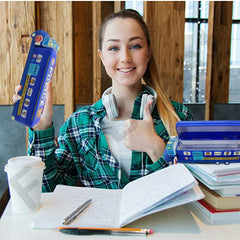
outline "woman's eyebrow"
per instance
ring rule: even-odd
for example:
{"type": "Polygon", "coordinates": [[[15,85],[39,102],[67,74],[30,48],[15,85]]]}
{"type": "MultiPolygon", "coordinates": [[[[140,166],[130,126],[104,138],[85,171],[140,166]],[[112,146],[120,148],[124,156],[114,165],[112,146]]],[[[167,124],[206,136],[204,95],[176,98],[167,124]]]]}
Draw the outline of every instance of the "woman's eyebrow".
{"type": "Polygon", "coordinates": [[[133,36],[135,37],[131,37],[129,40],[129,41],[133,41],[137,39],[144,40],[142,37],[138,36],[133,36]]]}
{"type": "MultiPolygon", "coordinates": [[[[129,39],[130,42],[136,40],[137,39],[144,40],[142,37],[138,36],[134,36],[130,38],[129,39]]],[[[108,39],[107,42],[120,42],[120,40],[118,39],[108,39]]]]}
{"type": "Polygon", "coordinates": [[[111,39],[107,40],[107,42],[120,42],[120,40],[118,39],[111,39]]]}

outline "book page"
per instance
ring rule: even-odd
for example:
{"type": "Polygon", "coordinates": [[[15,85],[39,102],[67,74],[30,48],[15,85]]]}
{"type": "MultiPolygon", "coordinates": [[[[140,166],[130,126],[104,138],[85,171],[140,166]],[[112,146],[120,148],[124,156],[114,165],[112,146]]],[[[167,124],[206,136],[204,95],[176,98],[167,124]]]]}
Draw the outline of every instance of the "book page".
{"type": "Polygon", "coordinates": [[[161,211],[178,206],[185,204],[205,198],[203,197],[205,196],[197,184],[193,189],[191,189],[186,192],[182,193],[176,197],[156,207],[149,211],[147,211],[140,216],[131,218],[129,218],[124,222],[121,224],[125,225],[132,222],[133,221],[137,220],[139,218],[155,213],[161,211]]]}
{"type": "Polygon", "coordinates": [[[123,190],[122,194],[122,198],[120,214],[120,224],[127,221],[127,219],[131,219],[138,218],[140,215],[145,213],[184,192],[191,189],[196,183],[194,178],[184,165],[177,164],[179,165],[173,165],[148,175],[144,177],[129,183],[123,190]]]}
{"type": "Polygon", "coordinates": [[[58,185],[55,190],[50,200],[46,202],[46,203],[33,220],[32,225],[33,228],[47,228],[47,229],[60,227],[64,226],[75,227],[119,227],[119,215],[121,196],[121,190],[115,190],[101,189],[81,187],[75,187],[60,185],[58,185]],[[64,219],[72,212],[89,199],[93,199],[91,203],[73,222],[68,225],[63,225],[62,223],[64,219]]]}

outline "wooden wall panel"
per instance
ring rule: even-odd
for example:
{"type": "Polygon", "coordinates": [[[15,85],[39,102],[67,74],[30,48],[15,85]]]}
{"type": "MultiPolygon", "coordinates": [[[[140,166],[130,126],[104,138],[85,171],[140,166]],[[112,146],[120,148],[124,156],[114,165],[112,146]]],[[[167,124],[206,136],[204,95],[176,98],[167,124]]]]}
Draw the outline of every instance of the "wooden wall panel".
{"type": "Polygon", "coordinates": [[[149,27],[151,40],[153,47],[153,52],[155,56],[159,69],[160,79],[163,88],[168,94],[171,99],[181,102],[183,101],[183,78],[184,44],[184,37],[185,15],[185,3],[181,1],[158,1],[155,2],[151,1],[146,1],[144,6],[145,10],[144,17],[149,27]]]}
{"type": "MultiPolygon", "coordinates": [[[[119,10],[124,6],[122,2],[99,1],[70,2],[54,1],[44,2],[22,1],[10,2],[0,2],[1,11],[0,20],[1,29],[0,34],[1,39],[0,52],[0,105],[11,105],[14,88],[20,81],[31,41],[30,33],[40,28],[46,31],[57,40],[60,46],[55,74],[53,80],[53,92],[54,104],[65,104],[65,119],[74,111],[74,96],[76,104],[90,104],[98,100],[105,89],[111,85],[111,81],[107,76],[97,53],[98,45],[98,29],[102,20],[111,12],[119,10]]],[[[182,102],[183,88],[184,29],[185,17],[185,3],[181,1],[150,1],[144,1],[145,11],[144,16],[149,26],[151,38],[153,45],[153,51],[159,65],[160,79],[163,87],[172,99],[182,102]]],[[[228,103],[229,71],[231,26],[232,8],[232,2],[218,2],[212,1],[210,5],[208,59],[206,90],[206,119],[212,119],[214,103],[228,103]]]]}
{"type": "MultiPolygon", "coordinates": [[[[102,2],[101,11],[101,21],[103,21],[104,20],[106,16],[115,11],[115,6],[113,1],[105,1],[107,2],[102,2]]],[[[107,74],[103,65],[102,63],[101,66],[102,70],[101,81],[101,96],[106,89],[112,85],[112,83],[111,79],[107,74]]],[[[101,97],[100,95],[99,99],[101,97]]]]}
{"type": "Polygon", "coordinates": [[[101,74],[102,76],[101,62],[100,60],[97,52],[98,48],[98,30],[100,25],[101,19],[101,2],[97,2],[95,1],[91,4],[93,4],[92,18],[93,18],[93,61],[93,97],[92,101],[95,102],[101,97],[101,74]]]}
{"type": "Polygon", "coordinates": [[[1,28],[0,35],[1,42],[0,43],[0,89],[1,92],[0,97],[0,105],[7,105],[12,104],[12,97],[14,93],[14,87],[20,83],[21,78],[28,54],[28,52],[32,39],[31,34],[35,29],[35,9],[34,2],[22,2],[20,1],[16,2],[0,2],[0,7],[1,11],[0,18],[0,24],[1,28]]]}
{"type": "Polygon", "coordinates": [[[117,12],[125,8],[125,1],[114,1],[114,12],[117,12]]]}
{"type": "Polygon", "coordinates": [[[48,2],[39,2],[40,26],[41,30],[47,31],[52,38],[56,39],[60,47],[58,54],[56,67],[54,75],[52,82],[53,92],[53,100],[54,104],[65,104],[65,120],[74,110],[74,100],[73,67],[73,34],[72,11],[72,2],[60,1],[48,2]]]}
{"type": "Polygon", "coordinates": [[[73,14],[74,36],[74,68],[75,90],[75,104],[91,104],[93,97],[93,80],[92,82],[93,76],[93,68],[92,70],[93,62],[92,31],[92,2],[88,1],[77,1],[73,3],[73,14]]]}
{"type": "Polygon", "coordinates": [[[209,3],[208,37],[208,51],[207,60],[208,58],[207,67],[206,85],[205,104],[206,102],[205,113],[205,120],[213,120],[214,116],[214,104],[219,103],[228,103],[229,85],[229,78],[230,56],[231,33],[232,17],[232,2],[217,2],[213,1],[209,3]]]}
{"type": "Polygon", "coordinates": [[[114,11],[114,3],[112,2],[102,2],[94,1],[93,4],[93,10],[92,14],[93,18],[93,102],[94,102],[98,101],[101,97],[102,93],[105,89],[111,85],[111,81],[107,75],[99,57],[97,52],[98,48],[98,31],[101,23],[104,18],[110,13],[114,11]]]}

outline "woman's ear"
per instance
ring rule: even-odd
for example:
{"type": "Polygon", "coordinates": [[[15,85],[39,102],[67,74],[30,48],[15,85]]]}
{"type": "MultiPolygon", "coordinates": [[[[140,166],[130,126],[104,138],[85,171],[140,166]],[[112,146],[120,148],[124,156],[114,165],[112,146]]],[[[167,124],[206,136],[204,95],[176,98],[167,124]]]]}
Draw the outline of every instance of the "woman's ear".
{"type": "Polygon", "coordinates": [[[103,64],[105,64],[103,62],[102,53],[100,49],[98,49],[98,54],[103,64]]]}
{"type": "Polygon", "coordinates": [[[149,61],[152,55],[152,47],[150,45],[148,51],[148,57],[147,55],[148,59],[149,61]]]}

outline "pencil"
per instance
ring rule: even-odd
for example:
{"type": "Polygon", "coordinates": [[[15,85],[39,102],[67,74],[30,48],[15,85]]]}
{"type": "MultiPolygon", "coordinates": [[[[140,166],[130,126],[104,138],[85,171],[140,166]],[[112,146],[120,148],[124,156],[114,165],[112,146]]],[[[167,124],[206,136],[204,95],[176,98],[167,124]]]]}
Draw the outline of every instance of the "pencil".
{"type": "Polygon", "coordinates": [[[64,227],[60,227],[58,230],[63,233],[69,234],[80,235],[93,235],[98,234],[117,235],[140,235],[145,236],[148,234],[152,234],[154,230],[150,229],[131,228],[84,228],[64,227]]]}

